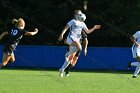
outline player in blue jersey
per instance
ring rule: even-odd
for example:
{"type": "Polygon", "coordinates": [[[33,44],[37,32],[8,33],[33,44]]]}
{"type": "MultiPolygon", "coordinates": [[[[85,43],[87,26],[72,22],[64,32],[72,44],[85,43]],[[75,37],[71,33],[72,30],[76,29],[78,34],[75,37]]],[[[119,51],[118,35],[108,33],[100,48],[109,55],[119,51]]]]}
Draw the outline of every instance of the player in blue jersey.
{"type": "Polygon", "coordinates": [[[6,66],[8,63],[9,62],[14,62],[15,60],[14,51],[20,41],[24,35],[34,35],[38,33],[38,29],[37,28],[33,31],[31,32],[27,32],[29,31],[24,30],[25,25],[25,21],[21,18],[17,19],[16,21],[16,19],[12,20],[12,22],[14,25],[15,26],[9,29],[11,30],[2,33],[0,36],[0,41],[5,35],[9,35],[7,40],[4,45],[3,52],[3,54],[2,63],[0,63],[0,67],[6,66]]]}

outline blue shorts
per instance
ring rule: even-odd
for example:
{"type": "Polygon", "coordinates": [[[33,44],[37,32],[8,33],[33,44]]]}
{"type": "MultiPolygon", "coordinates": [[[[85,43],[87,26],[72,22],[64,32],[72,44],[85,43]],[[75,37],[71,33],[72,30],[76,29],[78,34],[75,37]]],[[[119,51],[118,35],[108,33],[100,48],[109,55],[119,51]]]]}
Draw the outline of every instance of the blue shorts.
{"type": "Polygon", "coordinates": [[[12,45],[6,45],[5,47],[4,45],[3,52],[6,53],[7,55],[11,55],[15,49],[16,48],[12,45]]]}

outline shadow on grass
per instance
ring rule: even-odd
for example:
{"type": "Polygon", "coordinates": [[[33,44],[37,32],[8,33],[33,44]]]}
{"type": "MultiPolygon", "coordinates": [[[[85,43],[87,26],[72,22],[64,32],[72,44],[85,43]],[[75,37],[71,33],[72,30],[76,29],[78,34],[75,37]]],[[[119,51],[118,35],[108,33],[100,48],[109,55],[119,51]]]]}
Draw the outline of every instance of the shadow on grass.
{"type": "MultiPolygon", "coordinates": [[[[111,73],[115,74],[113,73],[118,74],[132,74],[134,71],[130,69],[131,70],[114,70],[116,69],[112,70],[114,69],[109,70],[105,69],[72,69],[71,72],[78,72],[91,73],[111,73]]],[[[58,71],[59,73],[59,69],[57,68],[38,68],[24,67],[13,67],[15,68],[11,67],[3,67],[5,68],[1,68],[1,70],[21,70],[34,71],[58,71]]]]}

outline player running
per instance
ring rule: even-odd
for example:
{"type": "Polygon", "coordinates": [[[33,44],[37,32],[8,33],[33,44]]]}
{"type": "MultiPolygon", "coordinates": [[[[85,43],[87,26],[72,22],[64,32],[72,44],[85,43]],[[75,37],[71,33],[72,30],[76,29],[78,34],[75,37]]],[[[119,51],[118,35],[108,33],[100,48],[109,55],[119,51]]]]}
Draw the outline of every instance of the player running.
{"type": "Polygon", "coordinates": [[[137,61],[138,62],[134,62],[130,63],[129,61],[128,65],[128,69],[132,66],[136,66],[135,73],[134,71],[133,78],[137,78],[136,77],[138,74],[140,70],[140,31],[137,31],[134,35],[130,36],[131,41],[133,42],[132,51],[133,59],[134,57],[137,61]]]}
{"type": "Polygon", "coordinates": [[[84,22],[86,18],[85,14],[78,12],[75,14],[75,18],[68,22],[64,29],[63,30],[60,36],[59,37],[59,41],[63,40],[63,36],[70,27],[70,31],[68,36],[67,37],[66,43],[67,42],[70,46],[74,46],[73,47],[70,51],[65,54],[65,61],[61,69],[60,70],[60,76],[63,77],[63,73],[65,69],[70,63],[68,60],[69,55],[75,52],[80,51],[81,53],[82,49],[80,42],[80,38],[82,30],[83,30],[88,34],[92,32],[97,29],[100,29],[101,25],[96,25],[92,27],[94,28],[88,29],[85,23],[84,22]]]}
{"type": "Polygon", "coordinates": [[[9,35],[8,39],[5,44],[3,50],[3,56],[2,63],[0,63],[0,67],[6,66],[8,63],[9,62],[14,62],[15,60],[14,51],[21,39],[22,39],[23,35],[34,35],[38,33],[38,29],[36,29],[32,32],[27,32],[29,31],[24,30],[25,25],[25,21],[21,18],[17,19],[19,20],[14,19],[13,21],[12,19],[12,23],[16,25],[9,30],[10,31],[3,32],[0,36],[0,41],[5,35],[9,35]]]}
{"type": "MultiPolygon", "coordinates": [[[[66,74],[65,72],[65,76],[69,76],[69,70],[74,67],[77,62],[78,59],[81,53],[82,52],[78,51],[70,55],[68,59],[70,63],[65,70],[66,74]]],[[[80,42],[81,42],[84,50],[84,54],[86,57],[87,51],[88,41],[86,33],[83,31],[82,30],[81,38],[80,42]]],[[[69,50],[70,50],[70,49],[69,48],[69,50]]]]}

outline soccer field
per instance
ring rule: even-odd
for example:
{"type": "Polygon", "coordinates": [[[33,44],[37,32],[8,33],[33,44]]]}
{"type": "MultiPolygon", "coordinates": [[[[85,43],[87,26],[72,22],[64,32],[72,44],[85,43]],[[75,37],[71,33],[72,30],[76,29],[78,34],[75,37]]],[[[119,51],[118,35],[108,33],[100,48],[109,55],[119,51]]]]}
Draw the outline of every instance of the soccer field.
{"type": "Polygon", "coordinates": [[[70,76],[61,78],[59,77],[59,73],[58,71],[44,70],[23,70],[1,69],[0,72],[0,93],[135,93],[139,92],[140,81],[140,77],[139,76],[136,78],[132,78],[132,73],[124,72],[110,71],[104,71],[82,72],[71,72],[70,76]]]}

